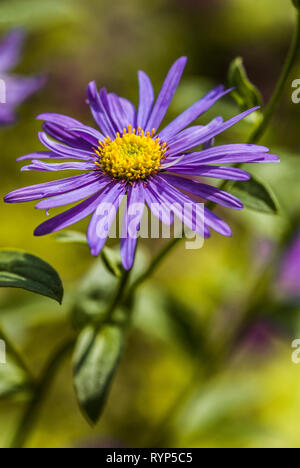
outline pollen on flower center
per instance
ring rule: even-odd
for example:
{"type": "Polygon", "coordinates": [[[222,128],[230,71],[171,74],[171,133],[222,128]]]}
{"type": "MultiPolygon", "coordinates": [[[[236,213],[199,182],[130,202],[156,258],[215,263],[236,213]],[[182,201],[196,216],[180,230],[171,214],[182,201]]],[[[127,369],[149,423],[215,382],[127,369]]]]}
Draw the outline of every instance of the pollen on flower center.
{"type": "Polygon", "coordinates": [[[94,150],[97,156],[95,163],[104,173],[111,176],[116,179],[122,179],[128,181],[146,180],[150,176],[158,172],[162,161],[165,157],[167,147],[166,143],[161,144],[159,137],[155,138],[155,130],[145,133],[141,128],[135,129],[129,124],[128,129],[124,129],[122,134],[118,133],[114,141],[107,137],[104,142],[99,142],[99,146],[94,150]]]}

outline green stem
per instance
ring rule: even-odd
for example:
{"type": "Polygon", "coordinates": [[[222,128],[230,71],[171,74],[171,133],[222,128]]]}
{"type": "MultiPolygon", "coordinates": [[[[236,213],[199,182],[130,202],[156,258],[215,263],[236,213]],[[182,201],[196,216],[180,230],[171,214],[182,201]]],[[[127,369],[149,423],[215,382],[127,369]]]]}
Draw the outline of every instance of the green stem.
{"type": "Polygon", "coordinates": [[[73,338],[67,342],[55,352],[46,365],[44,370],[36,386],[35,392],[32,398],[28,404],[23,415],[11,442],[11,448],[23,448],[30,435],[33,427],[38,416],[40,408],[46,396],[52,381],[62,361],[66,355],[72,348],[75,342],[73,338]]]}
{"type": "Polygon", "coordinates": [[[267,128],[268,125],[278,104],[285,87],[287,81],[289,77],[291,71],[299,53],[300,45],[300,11],[297,9],[297,19],[296,26],[294,34],[288,55],[278,82],[274,92],[265,110],[262,121],[252,134],[249,141],[250,143],[254,143],[258,141],[262,136],[267,128]]]}
{"type": "Polygon", "coordinates": [[[109,307],[105,316],[105,320],[108,321],[111,319],[113,314],[116,309],[120,304],[121,303],[130,277],[131,271],[124,270],[120,282],[119,287],[115,296],[110,306],[109,307]]]}
{"type": "Polygon", "coordinates": [[[168,255],[170,251],[174,249],[177,245],[184,237],[184,234],[182,237],[171,239],[158,253],[153,259],[147,268],[135,281],[132,285],[129,292],[129,296],[132,297],[138,287],[142,285],[154,272],[159,266],[167,255],[168,255]]]}

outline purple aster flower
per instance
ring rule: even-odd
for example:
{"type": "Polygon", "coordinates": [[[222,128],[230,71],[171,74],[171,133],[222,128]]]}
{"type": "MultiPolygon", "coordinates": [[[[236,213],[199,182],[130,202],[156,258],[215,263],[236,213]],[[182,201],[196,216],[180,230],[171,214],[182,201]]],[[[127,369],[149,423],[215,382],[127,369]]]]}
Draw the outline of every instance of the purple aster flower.
{"type": "MultiPolygon", "coordinates": [[[[164,223],[171,224],[173,219],[168,210],[169,205],[180,207],[188,203],[192,208],[189,216],[184,216],[179,208],[174,213],[191,229],[197,232],[195,225],[196,197],[235,209],[243,209],[242,203],[234,196],[206,183],[188,179],[188,175],[233,180],[248,180],[250,176],[244,170],[223,165],[230,163],[242,163],[278,161],[277,156],[270,154],[267,147],[245,144],[234,144],[211,147],[214,137],[235,124],[257,109],[251,109],[225,122],[219,117],[204,126],[188,126],[206,111],[219,99],[230,91],[220,85],[190,107],[163,129],[159,130],[181,78],[187,59],[183,57],[178,59],[170,69],[156,100],[150,78],[143,72],[139,71],[139,104],[137,109],[127,100],[101,88],[99,93],[94,82],[89,84],[87,90],[89,107],[100,130],[90,128],[68,116],[46,113],[37,117],[45,122],[38,138],[49,151],[22,156],[19,160],[34,159],[22,170],[49,171],[59,171],[72,170],[85,172],[79,175],[16,190],[5,197],[6,202],[21,202],[43,199],[35,207],[46,210],[81,201],[78,205],[46,221],[35,230],[35,235],[40,236],[61,230],[92,214],[87,233],[87,238],[92,254],[97,257],[104,245],[117,210],[123,197],[127,194],[127,203],[124,216],[121,244],[121,256],[124,267],[129,270],[133,264],[140,221],[146,204],[164,223]],[[132,213],[131,207],[136,204],[140,205],[139,213],[132,213]],[[112,209],[102,210],[101,206],[110,206],[112,209]],[[56,159],[62,161],[55,163],[48,162],[56,159]]],[[[205,207],[205,220],[204,233],[207,238],[212,229],[225,236],[231,236],[231,230],[225,222],[205,207]]]]}
{"type": "Polygon", "coordinates": [[[19,30],[14,30],[5,36],[0,44],[0,81],[1,85],[0,108],[0,125],[3,125],[11,123],[15,120],[15,108],[41,87],[44,83],[44,79],[40,77],[24,77],[17,75],[13,75],[8,73],[11,69],[15,67],[19,61],[25,37],[24,31],[19,30]]]}

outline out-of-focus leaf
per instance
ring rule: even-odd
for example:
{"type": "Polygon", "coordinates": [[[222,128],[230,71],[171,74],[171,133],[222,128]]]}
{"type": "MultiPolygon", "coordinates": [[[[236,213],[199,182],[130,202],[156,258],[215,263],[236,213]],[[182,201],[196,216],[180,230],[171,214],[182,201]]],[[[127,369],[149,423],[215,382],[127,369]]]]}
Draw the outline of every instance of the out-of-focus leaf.
{"type": "Polygon", "coordinates": [[[159,290],[147,285],[137,294],[136,300],[134,305],[133,322],[134,325],[145,332],[165,341],[182,346],[192,356],[199,355],[201,350],[204,346],[204,341],[200,331],[199,327],[195,327],[195,316],[192,311],[185,305],[166,295],[159,290]]]}
{"type": "Polygon", "coordinates": [[[27,394],[31,391],[31,387],[28,381],[27,377],[22,369],[21,369],[8,358],[6,364],[0,363],[0,399],[9,398],[21,394],[27,394]]]}
{"type": "Polygon", "coordinates": [[[262,105],[262,99],[260,93],[256,87],[250,82],[243,64],[243,61],[241,57],[238,57],[232,61],[229,68],[228,76],[228,80],[229,86],[234,88],[232,95],[241,109],[242,110],[246,110],[253,107],[262,105]]]}
{"type": "Polygon", "coordinates": [[[102,257],[105,264],[108,270],[115,276],[119,278],[122,274],[122,265],[120,256],[119,251],[114,250],[108,247],[104,247],[102,251],[102,257]]]}
{"type": "Polygon", "coordinates": [[[97,333],[93,327],[86,327],[79,336],[75,350],[73,371],[74,375],[74,383],[79,404],[83,412],[92,423],[96,423],[100,416],[103,409],[114,374],[120,358],[123,344],[123,333],[121,329],[114,325],[105,325],[97,333]]]}
{"type": "Polygon", "coordinates": [[[87,242],[86,235],[80,232],[76,231],[70,231],[63,231],[56,236],[56,240],[57,240],[62,243],[75,243],[86,244],[87,246],[87,242]]]}
{"type": "Polygon", "coordinates": [[[249,181],[238,181],[230,183],[228,187],[228,191],[240,199],[243,203],[246,208],[256,211],[268,214],[272,214],[274,215],[279,213],[279,209],[278,202],[274,194],[270,188],[266,183],[260,181],[255,177],[253,175],[249,181]]]}
{"type": "Polygon", "coordinates": [[[2,0],[0,4],[0,13],[1,23],[7,26],[18,24],[29,26],[39,25],[39,26],[58,22],[64,20],[74,20],[82,14],[82,8],[77,4],[74,5],[75,1],[65,0],[2,0]]]}
{"type": "Polygon", "coordinates": [[[0,249],[0,287],[10,287],[23,289],[49,297],[61,303],[63,296],[63,287],[62,282],[57,272],[47,263],[41,259],[25,252],[16,250],[0,249]]]}
{"type": "Polygon", "coordinates": [[[195,392],[182,409],[175,423],[176,431],[187,437],[197,434],[204,433],[217,427],[219,423],[229,416],[234,419],[234,415],[239,413],[242,409],[247,409],[251,403],[257,400],[259,393],[256,382],[236,380],[228,382],[214,381],[212,385],[209,385],[195,392]]]}

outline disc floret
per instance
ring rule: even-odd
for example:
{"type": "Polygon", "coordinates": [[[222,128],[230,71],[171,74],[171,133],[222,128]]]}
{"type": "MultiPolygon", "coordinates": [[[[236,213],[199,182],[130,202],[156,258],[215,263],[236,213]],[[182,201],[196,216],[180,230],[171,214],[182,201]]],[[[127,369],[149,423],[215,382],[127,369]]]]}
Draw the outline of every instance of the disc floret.
{"type": "Polygon", "coordinates": [[[155,129],[150,132],[146,132],[139,127],[137,130],[129,124],[128,129],[124,128],[123,134],[117,133],[114,141],[109,137],[105,138],[104,142],[99,142],[99,146],[95,150],[97,157],[95,164],[106,174],[111,176],[115,179],[122,179],[129,182],[141,180],[145,180],[160,170],[162,160],[166,158],[167,143],[161,143],[159,137],[155,137],[155,129]]]}

